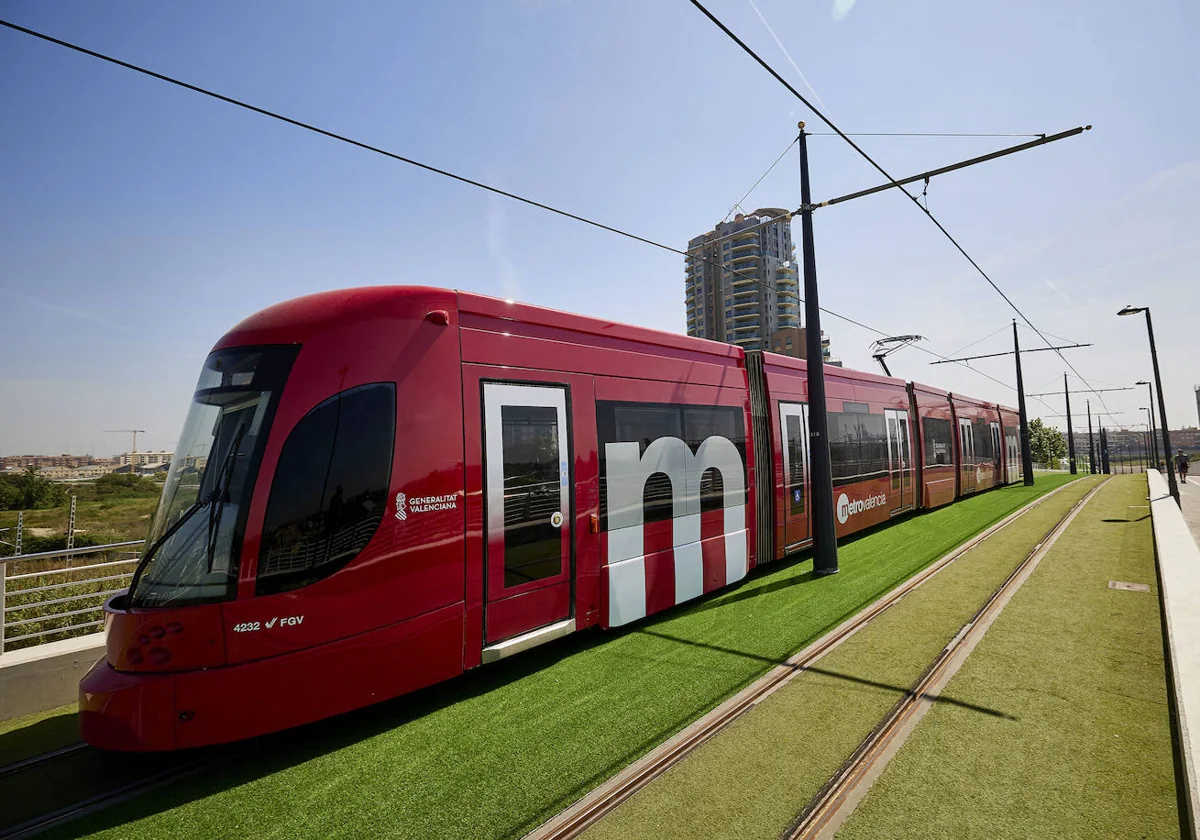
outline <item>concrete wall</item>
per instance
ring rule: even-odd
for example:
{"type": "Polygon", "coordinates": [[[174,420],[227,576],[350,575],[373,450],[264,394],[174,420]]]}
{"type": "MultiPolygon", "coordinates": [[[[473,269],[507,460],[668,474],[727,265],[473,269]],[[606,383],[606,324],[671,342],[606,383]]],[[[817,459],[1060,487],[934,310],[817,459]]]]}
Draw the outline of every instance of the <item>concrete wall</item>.
{"type": "Polygon", "coordinates": [[[19,650],[0,655],[0,720],[6,720],[76,702],[78,698],[78,682],[95,662],[104,655],[104,633],[99,633],[19,650]]]}
{"type": "Polygon", "coordinates": [[[1197,749],[1200,745],[1200,552],[1178,506],[1169,494],[1166,480],[1156,469],[1147,473],[1162,602],[1165,618],[1169,661],[1184,777],[1182,781],[1188,814],[1181,814],[1181,819],[1189,825],[1180,826],[1184,835],[1196,839],[1200,816],[1200,788],[1197,783],[1197,749]]]}

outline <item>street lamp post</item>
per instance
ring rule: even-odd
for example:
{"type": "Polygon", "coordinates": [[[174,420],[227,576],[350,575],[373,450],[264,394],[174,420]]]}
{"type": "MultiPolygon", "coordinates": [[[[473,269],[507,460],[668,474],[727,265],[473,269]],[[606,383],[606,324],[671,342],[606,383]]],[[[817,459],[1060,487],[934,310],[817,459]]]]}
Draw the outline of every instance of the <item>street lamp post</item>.
{"type": "Polygon", "coordinates": [[[1158,402],[1158,413],[1162,428],[1162,438],[1166,462],[1165,467],[1167,474],[1170,493],[1178,505],[1180,496],[1171,457],[1171,449],[1168,420],[1165,411],[1165,404],[1154,336],[1151,315],[1149,307],[1140,307],[1126,306],[1116,314],[1122,316],[1136,314],[1140,312],[1145,312],[1148,335],[1156,386],[1158,402]]]}
{"type": "MultiPolygon", "coordinates": [[[[1142,380],[1134,384],[1147,385],[1149,400],[1148,399],[1150,423],[1149,429],[1150,435],[1150,440],[1153,445],[1153,462],[1156,469],[1158,465],[1158,446],[1155,442],[1156,436],[1156,430],[1153,412],[1154,396],[1152,383],[1142,380]]],[[[1169,459],[1169,451],[1167,455],[1169,459]]]]}
{"type": "MultiPolygon", "coordinates": [[[[1142,433],[1142,450],[1144,466],[1144,470],[1148,472],[1152,468],[1150,450],[1150,446],[1152,439],[1149,421],[1145,424],[1145,429],[1142,433]]],[[[1148,411],[1144,406],[1142,409],[1148,411]]]]}

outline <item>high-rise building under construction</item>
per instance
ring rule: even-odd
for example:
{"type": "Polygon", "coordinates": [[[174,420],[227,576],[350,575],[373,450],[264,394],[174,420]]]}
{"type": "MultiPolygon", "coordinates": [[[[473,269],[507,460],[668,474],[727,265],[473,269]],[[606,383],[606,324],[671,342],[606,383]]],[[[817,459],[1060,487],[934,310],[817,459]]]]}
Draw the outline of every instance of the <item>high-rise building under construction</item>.
{"type": "Polygon", "coordinates": [[[689,242],[685,280],[687,329],[688,335],[735,344],[747,349],[772,349],[772,336],[780,329],[800,327],[797,271],[788,212],[780,208],[761,208],[748,215],[740,214],[689,242]]]}

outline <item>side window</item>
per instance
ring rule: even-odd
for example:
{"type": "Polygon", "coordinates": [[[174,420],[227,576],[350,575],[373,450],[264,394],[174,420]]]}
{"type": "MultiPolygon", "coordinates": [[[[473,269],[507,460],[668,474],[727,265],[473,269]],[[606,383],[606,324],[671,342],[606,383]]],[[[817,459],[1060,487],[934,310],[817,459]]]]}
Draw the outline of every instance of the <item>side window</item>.
{"type": "Polygon", "coordinates": [[[831,464],[832,482],[834,486],[853,482],[858,472],[861,454],[856,422],[854,416],[837,412],[827,412],[827,421],[831,464]]]}
{"type": "Polygon", "coordinates": [[[272,594],[302,587],[328,576],[349,563],[371,540],[386,511],[395,429],[395,385],[380,382],[347,390],[325,401],[303,417],[289,435],[281,451],[268,502],[259,557],[256,595],[272,594]]]}
{"type": "Polygon", "coordinates": [[[805,454],[800,417],[789,414],[786,418],[786,426],[789,473],[787,477],[787,488],[791,515],[801,515],[804,511],[804,460],[805,454]]]}
{"type": "MultiPolygon", "coordinates": [[[[606,443],[637,442],[641,457],[649,446],[663,436],[681,439],[694,454],[705,440],[714,435],[727,438],[737,450],[743,465],[742,482],[746,480],[746,443],[742,410],[734,407],[671,404],[614,402],[597,400],[597,429],[600,454],[600,512],[602,528],[608,529],[607,459],[606,443]]],[[[672,481],[665,473],[656,471],[648,475],[642,488],[643,522],[668,521],[674,516],[674,497],[685,492],[685,487],[672,487],[672,481]]],[[[718,469],[708,468],[700,477],[701,511],[723,509],[725,481],[718,469]]]]}
{"type": "Polygon", "coordinates": [[[860,414],[857,419],[859,424],[861,440],[861,460],[859,480],[865,480],[887,475],[889,470],[888,451],[885,420],[882,414],[860,414]]]}
{"type": "Polygon", "coordinates": [[[925,466],[930,467],[948,465],[952,464],[952,454],[950,421],[944,419],[925,416],[922,420],[924,427],[925,459],[925,466]]]}

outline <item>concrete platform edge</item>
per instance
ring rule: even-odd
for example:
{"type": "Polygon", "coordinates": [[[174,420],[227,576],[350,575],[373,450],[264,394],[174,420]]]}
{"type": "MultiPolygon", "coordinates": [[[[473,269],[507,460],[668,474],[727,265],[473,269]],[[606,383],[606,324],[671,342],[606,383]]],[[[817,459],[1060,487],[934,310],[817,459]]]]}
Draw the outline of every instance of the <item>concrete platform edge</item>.
{"type": "Polygon", "coordinates": [[[1195,744],[1200,738],[1200,552],[1181,511],[1169,493],[1166,480],[1159,471],[1149,470],[1147,476],[1163,612],[1172,691],[1178,729],[1179,758],[1184,779],[1180,779],[1186,812],[1181,814],[1181,833],[1196,840],[1200,816],[1200,786],[1197,781],[1195,744]]]}
{"type": "Polygon", "coordinates": [[[104,633],[98,633],[23,649],[0,655],[0,721],[19,717],[62,706],[77,701],[79,680],[105,652],[104,633]]]}

